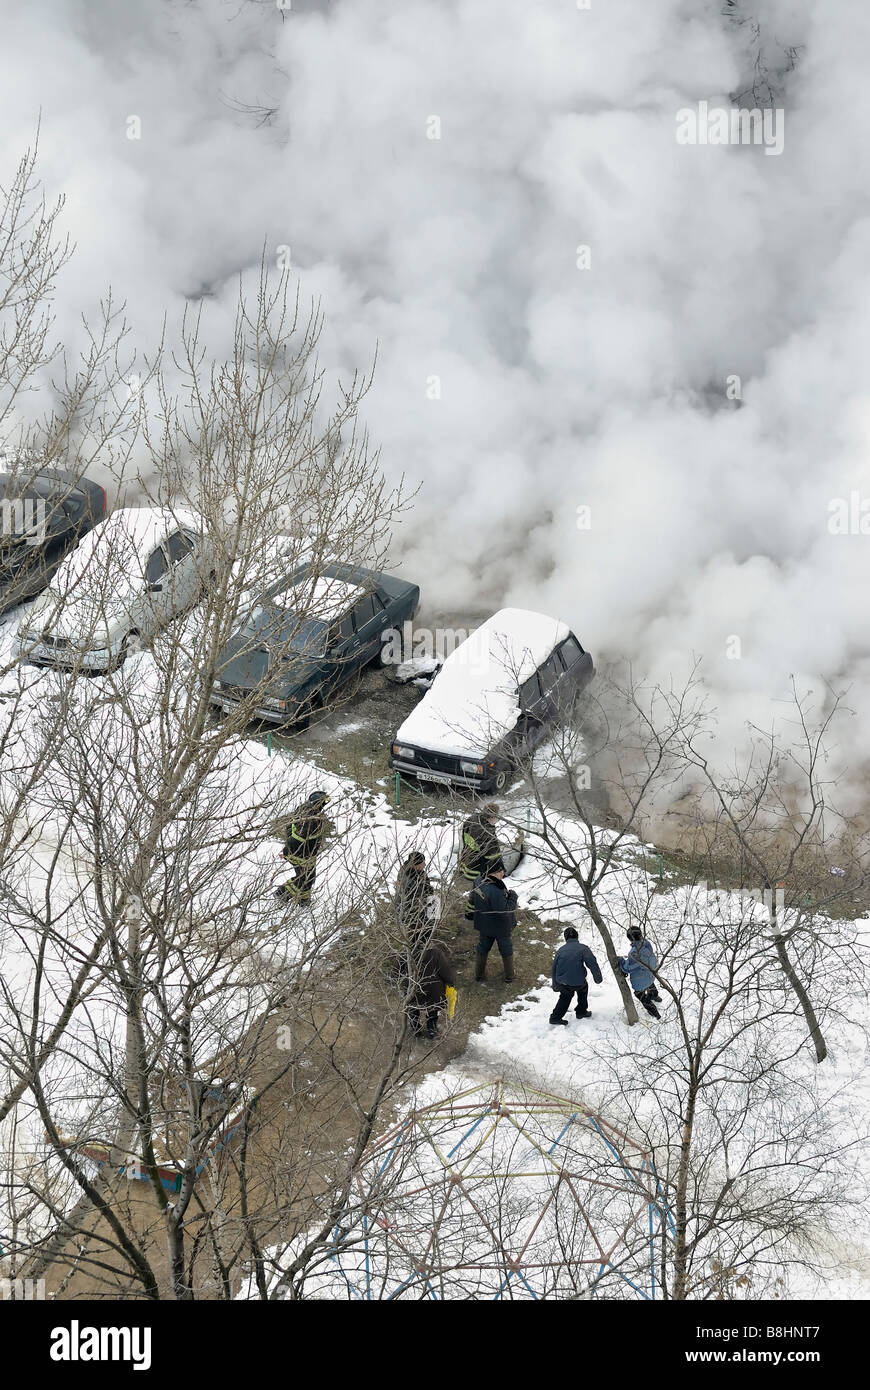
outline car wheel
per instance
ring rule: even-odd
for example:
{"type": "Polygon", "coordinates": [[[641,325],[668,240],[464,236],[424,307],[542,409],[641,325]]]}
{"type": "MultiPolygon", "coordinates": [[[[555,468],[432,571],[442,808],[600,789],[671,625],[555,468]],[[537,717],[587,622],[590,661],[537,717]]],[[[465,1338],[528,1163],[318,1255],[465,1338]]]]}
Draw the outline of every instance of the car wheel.
{"type": "Polygon", "coordinates": [[[316,718],[323,710],[322,702],[316,698],[309,701],[303,708],[302,712],[282,726],[290,734],[308,729],[312,719],[316,718]]]}
{"type": "Polygon", "coordinates": [[[499,792],[503,790],[507,782],[509,774],[507,770],[502,770],[495,773],[493,780],[493,787],[495,791],[499,792]]]}
{"type": "Polygon", "coordinates": [[[129,656],[142,651],[142,644],[140,634],[134,630],[124,637],[115,660],[107,670],[118,671],[129,656]]]}

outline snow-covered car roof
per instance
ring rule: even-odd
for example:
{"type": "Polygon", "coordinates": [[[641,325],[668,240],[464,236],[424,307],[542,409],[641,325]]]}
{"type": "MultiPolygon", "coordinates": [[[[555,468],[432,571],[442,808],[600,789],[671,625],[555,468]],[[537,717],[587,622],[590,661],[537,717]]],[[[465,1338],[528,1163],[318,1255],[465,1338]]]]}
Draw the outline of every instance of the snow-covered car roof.
{"type": "Polygon", "coordinates": [[[515,727],[520,714],[518,689],[571,631],[561,620],[527,610],[506,607],[492,616],[447,657],[432,687],[399,728],[395,741],[456,756],[481,757],[515,727]]]}
{"type": "Polygon", "coordinates": [[[202,518],[195,512],[185,509],[153,508],[123,508],[115,511],[85,536],[79,545],[60,565],[51,586],[53,590],[64,592],[78,586],[84,578],[87,584],[99,574],[102,587],[117,591],[119,596],[142,582],[145,564],[151,551],[172,532],[183,526],[198,532],[202,530],[202,518]]]}
{"type": "Polygon", "coordinates": [[[94,549],[116,548],[130,557],[137,556],[144,563],[151,550],[181,525],[202,532],[203,518],[186,509],[165,507],[121,507],[88,533],[76,550],[64,560],[62,568],[73,575],[84,569],[94,549]]]}
{"type": "Polygon", "coordinates": [[[347,611],[360,596],[362,591],[360,586],[327,576],[318,576],[313,583],[306,579],[276,594],[270,601],[273,605],[287,610],[303,612],[307,618],[313,618],[325,622],[334,620],[347,611]]]}

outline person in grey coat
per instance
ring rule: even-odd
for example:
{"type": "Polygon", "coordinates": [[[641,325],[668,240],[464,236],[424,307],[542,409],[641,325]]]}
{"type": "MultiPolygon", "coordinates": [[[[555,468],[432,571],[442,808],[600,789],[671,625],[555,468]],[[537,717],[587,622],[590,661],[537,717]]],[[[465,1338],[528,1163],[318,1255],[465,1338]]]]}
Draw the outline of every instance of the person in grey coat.
{"type": "Polygon", "coordinates": [[[627,935],[632,944],[626,957],[618,957],[617,961],[622,973],[628,977],[634,993],[646,1011],[654,1018],[659,1020],[661,1016],[654,1004],[662,1001],[656,987],[654,973],[658,966],[657,958],[651,944],[644,936],[640,927],[634,926],[627,929],[627,935]]]}
{"type": "Polygon", "coordinates": [[[552,969],[552,988],[560,995],[549,1017],[549,1024],[567,1026],[564,1017],[575,994],[577,999],[575,1015],[578,1019],[592,1017],[587,1007],[588,991],[586,970],[590,969],[595,983],[602,984],[602,974],[596,958],[590,948],[580,942],[575,928],[569,927],[564,930],[564,944],[555,954],[552,969]]]}

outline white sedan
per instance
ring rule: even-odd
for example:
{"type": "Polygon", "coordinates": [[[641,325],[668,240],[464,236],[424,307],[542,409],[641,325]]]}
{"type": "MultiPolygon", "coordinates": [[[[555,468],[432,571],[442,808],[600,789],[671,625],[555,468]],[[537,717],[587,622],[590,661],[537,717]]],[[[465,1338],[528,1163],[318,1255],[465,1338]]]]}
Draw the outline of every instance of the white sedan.
{"type": "Polygon", "coordinates": [[[127,508],[118,510],[91,531],[59,567],[49,588],[43,591],[19,625],[17,642],[20,659],[38,664],[103,671],[111,669],[160,628],[198,602],[213,568],[213,553],[200,516],[188,510],[162,508],[127,508]]]}

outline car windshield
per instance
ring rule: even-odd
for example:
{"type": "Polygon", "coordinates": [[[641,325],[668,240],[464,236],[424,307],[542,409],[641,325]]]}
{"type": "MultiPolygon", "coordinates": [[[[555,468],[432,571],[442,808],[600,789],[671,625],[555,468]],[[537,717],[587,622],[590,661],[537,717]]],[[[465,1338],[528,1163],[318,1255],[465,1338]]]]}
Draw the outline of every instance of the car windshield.
{"type": "Polygon", "coordinates": [[[248,618],[245,629],[247,635],[259,636],[276,645],[285,646],[292,652],[311,657],[322,657],[327,651],[328,624],[318,619],[298,616],[269,603],[256,606],[248,618]]]}

